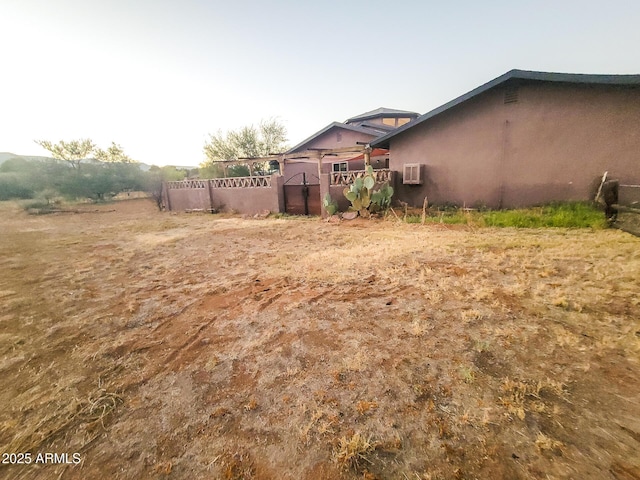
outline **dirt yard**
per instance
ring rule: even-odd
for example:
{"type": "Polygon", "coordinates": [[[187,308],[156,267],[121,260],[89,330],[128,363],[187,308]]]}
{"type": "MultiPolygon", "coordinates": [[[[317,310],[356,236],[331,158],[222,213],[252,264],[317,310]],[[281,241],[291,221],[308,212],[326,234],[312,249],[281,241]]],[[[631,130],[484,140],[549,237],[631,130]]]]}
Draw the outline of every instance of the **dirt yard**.
{"type": "Polygon", "coordinates": [[[1,478],[22,479],[462,479],[640,479],[640,239],[619,231],[480,229],[400,224],[392,221],[357,221],[334,224],[315,219],[246,219],[194,214],[174,215],[156,212],[153,203],[138,200],[87,208],[87,213],[28,216],[12,203],[0,204],[0,424],[1,478]]]}

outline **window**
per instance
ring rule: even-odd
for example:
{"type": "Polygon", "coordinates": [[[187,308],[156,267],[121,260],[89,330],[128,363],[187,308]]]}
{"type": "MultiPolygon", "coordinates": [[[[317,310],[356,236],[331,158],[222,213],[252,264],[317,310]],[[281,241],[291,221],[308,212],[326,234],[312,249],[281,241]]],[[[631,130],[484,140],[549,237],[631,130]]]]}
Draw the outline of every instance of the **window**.
{"type": "Polygon", "coordinates": [[[332,171],[335,172],[345,172],[348,170],[347,166],[347,162],[340,162],[338,163],[333,163],[332,166],[332,171]]]}
{"type": "Polygon", "coordinates": [[[336,132],[336,142],[339,143],[342,141],[342,132],[336,132]]]}
{"type": "Polygon", "coordinates": [[[411,120],[410,118],[406,118],[402,117],[404,118],[383,118],[382,121],[383,124],[390,126],[398,127],[403,125],[407,123],[411,120]]]}
{"type": "Polygon", "coordinates": [[[405,164],[403,170],[403,184],[422,184],[421,177],[421,164],[405,164]]]}

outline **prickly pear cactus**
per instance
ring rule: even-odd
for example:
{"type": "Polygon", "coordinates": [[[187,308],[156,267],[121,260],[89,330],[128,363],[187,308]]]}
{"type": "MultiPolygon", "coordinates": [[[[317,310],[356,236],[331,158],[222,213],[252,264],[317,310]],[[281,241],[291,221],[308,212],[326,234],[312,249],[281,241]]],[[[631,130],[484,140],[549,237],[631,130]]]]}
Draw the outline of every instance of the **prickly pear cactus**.
{"type": "Polygon", "coordinates": [[[376,183],[376,177],[372,166],[368,165],[365,171],[365,175],[356,179],[349,187],[343,190],[344,195],[351,203],[350,211],[357,211],[361,217],[369,217],[371,213],[379,211],[385,211],[389,208],[393,192],[393,188],[386,184],[378,191],[373,190],[376,183]]]}
{"type": "Polygon", "coordinates": [[[323,205],[325,209],[330,216],[335,215],[338,209],[338,206],[336,201],[332,199],[331,194],[327,193],[324,198],[323,201],[323,205]]]}
{"type": "Polygon", "coordinates": [[[375,205],[375,211],[385,211],[389,209],[391,204],[391,199],[393,195],[394,191],[392,187],[387,184],[385,184],[382,188],[373,194],[371,200],[372,204],[375,205]]]}

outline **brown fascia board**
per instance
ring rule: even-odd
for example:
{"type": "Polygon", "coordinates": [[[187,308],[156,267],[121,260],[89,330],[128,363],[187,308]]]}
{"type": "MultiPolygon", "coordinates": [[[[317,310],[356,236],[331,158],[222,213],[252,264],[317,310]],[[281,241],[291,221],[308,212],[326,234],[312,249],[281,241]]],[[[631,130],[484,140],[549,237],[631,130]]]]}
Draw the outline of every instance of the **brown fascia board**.
{"type": "Polygon", "coordinates": [[[301,142],[284,153],[294,153],[318,137],[328,132],[333,128],[339,128],[347,130],[354,131],[365,134],[370,135],[375,138],[383,134],[383,132],[376,131],[371,128],[366,127],[362,127],[354,125],[348,125],[343,123],[337,122],[333,122],[327,126],[301,142]]]}
{"type": "Polygon", "coordinates": [[[497,86],[510,81],[522,81],[545,82],[576,84],[606,85],[617,86],[640,86],[640,75],[622,75],[574,74],[532,71],[519,70],[515,69],[508,72],[443,105],[420,116],[412,121],[385,135],[371,142],[371,147],[389,148],[389,140],[407,130],[479,95],[497,86]]]}

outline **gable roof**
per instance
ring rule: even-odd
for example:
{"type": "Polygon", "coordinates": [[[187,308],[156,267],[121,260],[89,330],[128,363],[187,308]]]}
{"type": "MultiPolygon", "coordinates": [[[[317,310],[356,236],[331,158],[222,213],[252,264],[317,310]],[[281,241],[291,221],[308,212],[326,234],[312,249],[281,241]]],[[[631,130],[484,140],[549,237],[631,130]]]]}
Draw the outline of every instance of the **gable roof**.
{"type": "Polygon", "coordinates": [[[345,123],[361,122],[370,119],[382,117],[390,118],[407,117],[417,117],[420,115],[416,112],[409,111],[380,107],[380,108],[364,113],[348,119],[345,123]]]}
{"type": "Polygon", "coordinates": [[[389,140],[407,130],[479,95],[506,82],[515,81],[551,82],[556,83],[584,84],[603,85],[640,86],[640,75],[607,75],[585,74],[575,74],[529,71],[514,69],[458,97],[443,105],[420,116],[414,120],[371,142],[372,147],[389,148],[389,140]]]}
{"type": "Polygon", "coordinates": [[[290,149],[285,153],[293,153],[303,148],[303,147],[317,138],[335,128],[366,134],[375,138],[380,136],[389,132],[390,128],[382,125],[369,125],[367,126],[353,125],[337,122],[333,122],[322,129],[290,149]]]}

